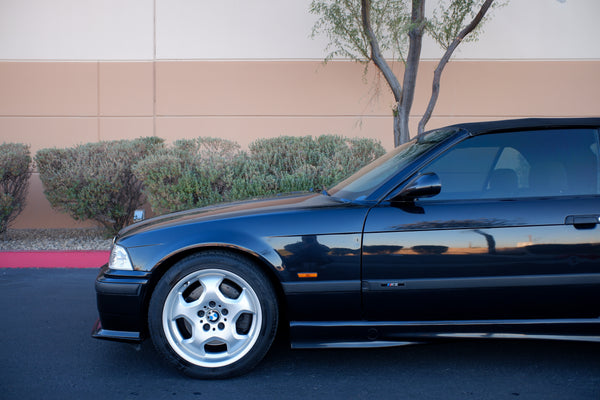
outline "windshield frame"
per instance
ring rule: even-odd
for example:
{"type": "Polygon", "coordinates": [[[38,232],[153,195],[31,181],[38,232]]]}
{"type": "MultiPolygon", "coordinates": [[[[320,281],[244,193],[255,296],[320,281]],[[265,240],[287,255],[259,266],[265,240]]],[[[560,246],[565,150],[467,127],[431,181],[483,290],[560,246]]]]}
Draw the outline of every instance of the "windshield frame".
{"type": "Polygon", "coordinates": [[[397,147],[361,169],[329,190],[328,194],[337,199],[346,202],[378,202],[397,187],[423,165],[438,153],[453,145],[469,134],[465,130],[454,127],[452,128],[443,128],[425,133],[402,145],[397,147]],[[360,187],[361,181],[376,179],[376,183],[369,185],[362,185],[367,187],[360,191],[351,192],[347,189],[353,185],[360,187]],[[379,171],[380,176],[376,176],[379,171]]]}

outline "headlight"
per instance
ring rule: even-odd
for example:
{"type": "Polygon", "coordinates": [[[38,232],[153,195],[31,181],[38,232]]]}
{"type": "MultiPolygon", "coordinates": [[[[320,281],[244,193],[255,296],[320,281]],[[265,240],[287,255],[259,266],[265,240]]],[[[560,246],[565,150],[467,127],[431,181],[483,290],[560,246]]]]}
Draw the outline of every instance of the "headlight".
{"type": "Polygon", "coordinates": [[[126,249],[118,245],[114,245],[111,252],[109,264],[109,268],[117,270],[133,270],[133,267],[126,249]]]}

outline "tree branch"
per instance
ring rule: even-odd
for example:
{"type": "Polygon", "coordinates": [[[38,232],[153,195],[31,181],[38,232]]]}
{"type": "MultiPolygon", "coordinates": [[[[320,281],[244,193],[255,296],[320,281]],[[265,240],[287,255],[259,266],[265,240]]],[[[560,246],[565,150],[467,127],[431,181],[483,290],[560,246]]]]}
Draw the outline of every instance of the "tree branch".
{"type": "Polygon", "coordinates": [[[418,135],[422,134],[426,125],[430,118],[437,102],[439,95],[441,77],[443,70],[450,59],[454,51],[467,35],[471,33],[480,23],[491,6],[494,0],[485,0],[476,16],[474,18],[457,36],[448,47],[435,70],[432,87],[432,94],[426,110],[418,126],[418,135]]]}
{"type": "Polygon", "coordinates": [[[382,55],[375,35],[371,25],[371,19],[370,14],[371,4],[370,0],[361,0],[361,6],[362,24],[368,39],[371,50],[371,58],[374,63],[382,73],[391,89],[396,102],[400,102],[402,97],[402,87],[387,62],[382,55]]]}

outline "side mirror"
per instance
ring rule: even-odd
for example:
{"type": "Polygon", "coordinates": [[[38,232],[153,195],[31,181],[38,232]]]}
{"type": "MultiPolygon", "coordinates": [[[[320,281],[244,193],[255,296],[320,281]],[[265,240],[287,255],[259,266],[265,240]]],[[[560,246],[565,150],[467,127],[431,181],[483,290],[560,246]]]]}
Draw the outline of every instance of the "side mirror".
{"type": "Polygon", "coordinates": [[[441,192],[441,181],[437,174],[432,172],[421,175],[419,175],[411,180],[403,189],[392,197],[390,201],[412,201],[417,198],[433,197],[441,192]]]}

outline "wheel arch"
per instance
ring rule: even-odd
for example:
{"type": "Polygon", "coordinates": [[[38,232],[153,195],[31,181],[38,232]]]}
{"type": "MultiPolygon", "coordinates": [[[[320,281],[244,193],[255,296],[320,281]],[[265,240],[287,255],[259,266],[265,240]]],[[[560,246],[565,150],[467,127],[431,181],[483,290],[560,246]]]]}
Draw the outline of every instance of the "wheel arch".
{"type": "Polygon", "coordinates": [[[256,252],[246,248],[225,244],[211,243],[185,248],[175,253],[171,254],[154,267],[143,298],[143,316],[145,323],[145,329],[144,336],[148,337],[148,312],[150,300],[156,286],[160,280],[169,269],[178,262],[190,256],[204,252],[217,251],[234,254],[243,257],[254,264],[264,272],[275,292],[279,308],[279,329],[287,329],[289,322],[287,315],[287,305],[282,285],[277,275],[277,266],[256,252]]]}

